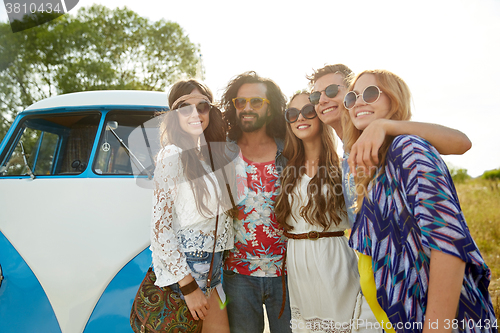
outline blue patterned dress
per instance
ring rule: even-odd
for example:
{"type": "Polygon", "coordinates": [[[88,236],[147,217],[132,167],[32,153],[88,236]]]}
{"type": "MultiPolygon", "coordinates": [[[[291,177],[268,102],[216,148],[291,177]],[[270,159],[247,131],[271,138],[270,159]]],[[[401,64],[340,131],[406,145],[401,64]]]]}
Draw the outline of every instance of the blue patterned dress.
{"type": "MultiPolygon", "coordinates": [[[[404,135],[395,138],[386,156],[385,172],[378,176],[371,187],[353,226],[349,245],[361,253],[372,257],[372,264],[378,302],[387,315],[392,324],[414,322],[423,323],[426,308],[430,256],[431,248],[460,258],[466,263],[465,274],[460,297],[457,316],[459,332],[499,332],[493,325],[497,325],[488,288],[491,273],[471,236],[459,204],[455,188],[446,165],[436,150],[426,141],[418,137],[404,135]]],[[[420,330],[401,328],[395,332],[419,332],[420,330]]]]}

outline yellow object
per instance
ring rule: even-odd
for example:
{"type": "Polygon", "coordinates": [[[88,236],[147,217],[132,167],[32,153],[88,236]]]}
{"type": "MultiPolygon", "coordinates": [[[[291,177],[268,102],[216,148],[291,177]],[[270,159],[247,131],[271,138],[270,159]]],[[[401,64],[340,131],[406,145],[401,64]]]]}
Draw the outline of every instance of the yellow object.
{"type": "Polygon", "coordinates": [[[372,257],[364,254],[358,253],[359,257],[358,264],[358,268],[360,276],[360,282],[362,291],[365,298],[377,320],[385,331],[391,333],[396,333],[391,323],[389,326],[390,322],[387,315],[380,305],[377,300],[376,289],[372,264],[372,257]]]}
{"type": "Polygon", "coordinates": [[[220,298],[218,299],[220,310],[223,310],[227,305],[228,301],[227,296],[225,302],[222,302],[222,300],[220,298]]]}

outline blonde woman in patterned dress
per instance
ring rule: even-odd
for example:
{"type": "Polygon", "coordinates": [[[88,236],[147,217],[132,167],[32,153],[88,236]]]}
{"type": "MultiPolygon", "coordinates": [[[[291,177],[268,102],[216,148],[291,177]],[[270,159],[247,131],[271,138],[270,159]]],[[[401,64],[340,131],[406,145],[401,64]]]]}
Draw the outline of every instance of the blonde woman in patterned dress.
{"type": "MultiPolygon", "coordinates": [[[[377,168],[366,172],[357,171],[357,216],[351,234],[350,245],[360,253],[359,266],[362,290],[378,320],[387,332],[425,333],[430,332],[498,332],[498,326],[488,289],[491,273],[469,232],[450,173],[438,152],[429,142],[417,136],[400,135],[395,137],[386,137],[379,151],[377,168]]],[[[401,78],[386,70],[363,71],[355,77],[344,99],[344,107],[349,110],[349,117],[344,130],[345,147],[349,150],[367,127],[376,120],[387,119],[398,121],[408,121],[411,116],[409,88],[401,78]]]]}

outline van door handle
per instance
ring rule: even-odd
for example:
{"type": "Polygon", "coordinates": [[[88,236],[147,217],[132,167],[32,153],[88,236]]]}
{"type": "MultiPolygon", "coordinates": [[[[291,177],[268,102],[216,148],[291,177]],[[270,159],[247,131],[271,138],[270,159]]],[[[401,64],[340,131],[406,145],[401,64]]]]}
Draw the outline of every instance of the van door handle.
{"type": "Polygon", "coordinates": [[[0,287],[1,287],[3,279],[4,279],[2,272],[2,268],[0,263],[0,287]]]}

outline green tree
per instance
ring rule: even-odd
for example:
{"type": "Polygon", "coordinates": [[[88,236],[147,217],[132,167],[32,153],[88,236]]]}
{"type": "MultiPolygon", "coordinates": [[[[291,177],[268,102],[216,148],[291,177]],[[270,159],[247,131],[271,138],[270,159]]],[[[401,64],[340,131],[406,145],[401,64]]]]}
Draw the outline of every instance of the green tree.
{"type": "Polygon", "coordinates": [[[100,5],[94,5],[79,10],[75,16],[65,15],[37,27],[13,34],[8,23],[0,23],[0,141],[16,114],[36,101],[55,95],[80,91],[118,89],[156,90],[161,91],[180,78],[197,74],[199,47],[191,42],[181,27],[176,23],[161,20],[154,22],[140,16],[127,8],[112,10],[100,5]]]}

